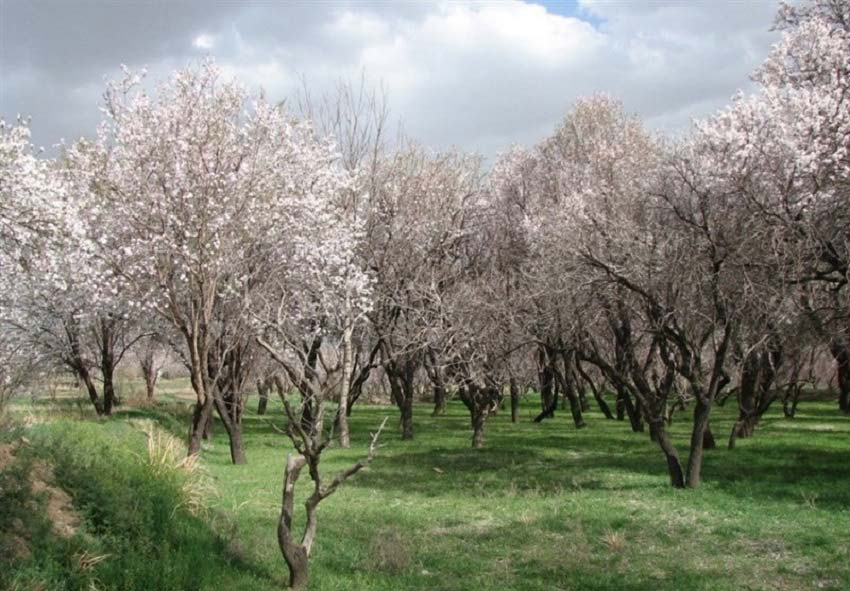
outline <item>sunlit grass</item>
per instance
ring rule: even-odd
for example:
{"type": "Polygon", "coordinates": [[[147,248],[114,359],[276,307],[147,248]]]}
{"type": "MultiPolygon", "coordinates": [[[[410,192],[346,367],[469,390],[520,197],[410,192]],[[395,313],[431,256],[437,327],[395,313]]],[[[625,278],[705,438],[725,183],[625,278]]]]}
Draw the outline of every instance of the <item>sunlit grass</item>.
{"type": "MultiPolygon", "coordinates": [[[[350,481],[320,507],[318,540],[311,563],[312,588],[324,590],[470,590],[628,589],[633,590],[850,589],[850,420],[831,402],[802,402],[795,420],[783,419],[779,405],[770,411],[752,439],[739,440],[735,450],[724,449],[734,415],[733,403],[715,410],[712,425],[719,447],[707,453],[702,489],[679,491],[669,488],[663,456],[646,434],[632,434],[626,422],[607,421],[595,410],[588,414],[588,428],[576,432],[566,411],[539,425],[531,422],[537,403],[529,399],[522,408],[521,422],[513,425],[506,411],[488,421],[484,450],[472,450],[468,416],[462,404],[452,403],[446,416],[431,418],[429,406],[416,407],[414,441],[404,442],[392,427],[382,437],[382,447],[373,465],[350,481]]],[[[248,466],[231,466],[227,441],[220,427],[201,455],[215,492],[207,497],[211,527],[227,540],[220,555],[208,557],[223,564],[235,555],[251,572],[251,588],[281,589],[287,574],[275,538],[283,465],[291,444],[271,425],[283,426],[283,412],[275,400],[264,418],[253,414],[253,398],[244,420],[248,466]]],[[[353,448],[328,450],[321,468],[329,475],[364,455],[370,433],[387,414],[395,428],[397,413],[393,407],[356,406],[352,418],[353,448]]],[[[122,409],[116,418],[95,423],[108,432],[126,420],[146,419],[176,437],[185,437],[186,421],[173,399],[161,406],[122,409]]],[[[680,412],[671,430],[685,456],[689,414],[680,412]]],[[[310,481],[304,478],[299,492],[304,497],[310,481]]],[[[139,454],[145,452],[145,438],[138,436],[139,454]]]]}

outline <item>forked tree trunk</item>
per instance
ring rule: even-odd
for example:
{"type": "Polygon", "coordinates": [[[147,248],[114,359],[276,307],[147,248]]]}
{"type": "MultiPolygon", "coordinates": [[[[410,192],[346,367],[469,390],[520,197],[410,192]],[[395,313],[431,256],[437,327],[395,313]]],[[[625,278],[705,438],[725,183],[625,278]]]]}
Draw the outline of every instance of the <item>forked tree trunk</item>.
{"type": "Polygon", "coordinates": [[[783,415],[787,418],[795,418],[796,410],[798,403],[802,388],[801,384],[793,383],[787,386],[782,402],[783,406],[783,415]]]}
{"type": "Polygon", "coordinates": [[[213,401],[211,396],[207,396],[203,402],[196,402],[193,412],[192,420],[190,425],[189,438],[188,455],[195,455],[201,452],[201,444],[205,432],[208,428],[208,424],[211,422],[213,401]]]}
{"type": "Polygon", "coordinates": [[[414,390],[413,378],[416,371],[412,361],[407,360],[400,366],[394,362],[387,367],[387,376],[390,384],[392,400],[399,407],[403,440],[412,440],[414,436],[413,414],[414,390]]]}
{"type": "MultiPolygon", "coordinates": [[[[287,457],[283,481],[281,511],[277,528],[277,536],[280,549],[289,569],[290,576],[289,581],[291,589],[302,591],[307,588],[309,581],[309,557],[317,534],[317,511],[319,503],[335,492],[338,487],[371,462],[377,451],[377,440],[386,423],[386,418],[372,436],[367,456],[340,472],[329,482],[323,482],[319,468],[322,451],[328,443],[317,438],[321,433],[311,435],[302,430],[296,435],[293,429],[288,429],[288,433],[295,446],[301,453],[291,454],[287,457]],[[295,485],[304,466],[309,466],[307,471],[313,483],[313,491],[304,504],[306,513],[303,533],[299,543],[292,531],[295,493],[295,485]]],[[[294,414],[288,403],[284,402],[285,409],[291,425],[296,421],[294,414]]]]}
{"type": "Polygon", "coordinates": [[[154,398],[156,385],[159,371],[156,366],[156,361],[153,349],[151,348],[145,350],[143,354],[139,360],[139,364],[146,389],[146,398],[148,402],[152,402],[154,398]]]}
{"type": "Polygon", "coordinates": [[[294,510],[295,484],[300,474],[301,469],[306,465],[306,459],[301,455],[289,455],[287,459],[284,475],[282,498],[282,507],[277,530],[277,534],[279,546],[290,573],[289,584],[291,589],[298,591],[306,589],[309,581],[309,568],[307,548],[302,544],[296,543],[292,531],[292,519],[294,510]]]}
{"type": "Polygon", "coordinates": [[[593,380],[590,376],[584,369],[578,359],[576,359],[576,369],[578,373],[584,381],[586,385],[590,388],[593,396],[601,412],[602,412],[606,419],[613,420],[614,416],[610,408],[593,380]]]}
{"type": "Polygon", "coordinates": [[[776,375],[777,369],[782,362],[781,351],[778,347],[765,352],[750,352],[746,357],[742,366],[741,375],[741,382],[738,394],[739,417],[732,429],[728,445],[728,449],[733,449],[737,438],[747,438],[753,435],[760,419],[769,409],[775,399],[775,395],[772,390],[776,375]]]}
{"type": "Polygon", "coordinates": [[[484,431],[486,422],[493,410],[498,405],[499,393],[498,388],[481,387],[468,380],[465,385],[460,386],[457,394],[470,412],[471,426],[473,431],[472,446],[477,449],[482,448],[484,443],[484,431]]]}

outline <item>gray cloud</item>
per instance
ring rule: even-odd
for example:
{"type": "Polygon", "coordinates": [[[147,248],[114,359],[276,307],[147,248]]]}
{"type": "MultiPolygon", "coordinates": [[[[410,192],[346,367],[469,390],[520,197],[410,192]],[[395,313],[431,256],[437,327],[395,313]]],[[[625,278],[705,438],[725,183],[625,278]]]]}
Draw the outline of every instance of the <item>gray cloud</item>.
{"type": "Polygon", "coordinates": [[[589,0],[555,14],[540,5],[517,1],[460,3],[310,2],[146,2],[0,0],[0,114],[9,119],[19,113],[32,116],[34,142],[48,146],[59,140],[92,133],[99,117],[98,104],[105,76],[117,76],[119,63],[134,67],[148,66],[154,79],[209,52],[215,56],[226,71],[253,86],[263,86],[272,98],[281,99],[294,93],[302,75],[319,93],[339,78],[356,78],[362,69],[388,89],[391,107],[410,134],[435,147],[457,146],[491,155],[515,142],[530,143],[551,129],[577,97],[602,90],[621,98],[628,109],[642,115],[651,126],[674,132],[684,129],[692,117],[705,115],[724,104],[737,89],[748,86],[748,73],[762,61],[776,36],[769,31],[775,2],[608,2],[589,0]]]}

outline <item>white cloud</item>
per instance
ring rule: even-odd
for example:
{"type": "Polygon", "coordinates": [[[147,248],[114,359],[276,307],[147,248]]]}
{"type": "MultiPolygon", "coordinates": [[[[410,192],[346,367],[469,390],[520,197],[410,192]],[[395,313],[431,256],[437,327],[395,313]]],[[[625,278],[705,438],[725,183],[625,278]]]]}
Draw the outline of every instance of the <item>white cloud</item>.
{"type": "MultiPolygon", "coordinates": [[[[214,54],[229,74],[252,86],[263,86],[271,98],[279,101],[295,92],[303,76],[317,93],[343,78],[357,79],[364,68],[368,78],[387,87],[393,115],[402,119],[409,134],[438,148],[453,145],[491,155],[515,142],[532,143],[554,126],[577,97],[603,90],[623,100],[627,108],[643,116],[652,127],[674,132],[686,128],[690,119],[722,106],[737,89],[748,86],[748,74],[763,60],[775,35],[769,31],[776,5],[773,1],[654,2],[648,3],[580,0],[575,17],[549,13],[543,6],[519,0],[491,2],[368,3],[364,1],[341,0],[334,4],[227,3],[211,16],[207,3],[184,2],[179,22],[159,33],[157,45],[140,43],[145,31],[121,31],[127,41],[98,48],[98,37],[88,38],[86,44],[69,37],[76,29],[68,26],[32,38],[53,39],[82,53],[64,58],[75,63],[73,73],[50,61],[57,53],[44,51],[43,63],[25,56],[5,69],[31,68],[54,86],[34,98],[32,88],[13,81],[4,85],[2,112],[17,111],[33,113],[35,133],[43,143],[94,131],[94,118],[78,116],[51,117],[50,113],[66,111],[58,103],[80,104],[79,89],[97,88],[103,74],[116,74],[118,62],[149,66],[153,73],[189,62],[201,50],[214,54]],[[114,56],[116,70],[103,72],[103,53],[114,56]],[[87,129],[68,129],[83,119],[89,121],[87,129]],[[49,120],[50,129],[41,129],[39,119],[49,120]],[[133,47],[132,57],[121,52],[124,47],[133,47]]],[[[108,8],[99,15],[105,28],[110,18],[108,8]]],[[[127,16],[116,12],[115,18],[126,24],[127,16]]],[[[97,103],[99,93],[92,91],[91,104],[97,103]]],[[[155,18],[144,12],[142,20],[155,18]]]]}
{"type": "Polygon", "coordinates": [[[201,34],[194,38],[193,42],[193,46],[198,49],[205,50],[210,50],[214,47],[215,43],[215,39],[212,35],[206,34],[201,34]]]}

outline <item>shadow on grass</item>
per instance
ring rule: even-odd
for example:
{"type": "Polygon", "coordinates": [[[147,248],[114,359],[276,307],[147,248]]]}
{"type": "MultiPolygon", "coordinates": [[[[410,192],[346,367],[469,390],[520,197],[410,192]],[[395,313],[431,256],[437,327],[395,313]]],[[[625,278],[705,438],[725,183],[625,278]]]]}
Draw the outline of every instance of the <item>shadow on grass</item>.
{"type": "MultiPolygon", "coordinates": [[[[485,449],[473,450],[465,436],[459,446],[460,437],[469,433],[468,420],[461,415],[427,420],[421,431],[429,431],[423,443],[390,441],[370,471],[352,482],[351,486],[435,497],[454,491],[460,494],[496,495],[509,491],[529,491],[551,493],[573,490],[613,490],[662,489],[668,487],[666,464],[659,448],[643,433],[631,433],[623,423],[601,420],[590,422],[588,428],[578,432],[566,424],[544,426],[503,423],[489,426],[485,449]],[[440,441],[440,433],[450,434],[451,440],[440,441]]],[[[840,432],[778,429],[771,423],[789,421],[781,418],[766,419],[752,439],[740,440],[737,449],[726,450],[724,435],[732,425],[728,418],[718,417],[715,430],[719,448],[706,451],[703,468],[703,486],[730,496],[804,505],[809,492],[817,491],[816,506],[825,509],[842,509],[850,505],[850,465],[847,461],[846,435],[840,432]]],[[[839,424],[846,419],[824,408],[809,408],[795,421],[839,424]]],[[[680,444],[678,448],[683,464],[687,459],[688,447],[680,444]]],[[[360,418],[357,425],[360,430],[368,422],[360,418]]],[[[680,421],[679,431],[687,426],[687,421],[680,421]]]]}

